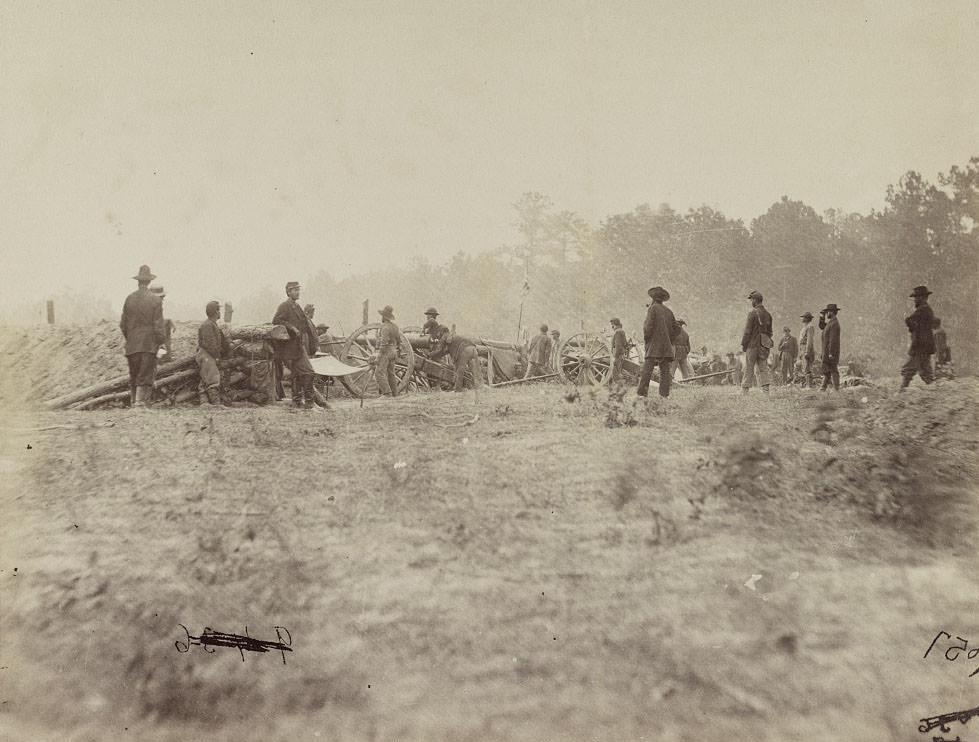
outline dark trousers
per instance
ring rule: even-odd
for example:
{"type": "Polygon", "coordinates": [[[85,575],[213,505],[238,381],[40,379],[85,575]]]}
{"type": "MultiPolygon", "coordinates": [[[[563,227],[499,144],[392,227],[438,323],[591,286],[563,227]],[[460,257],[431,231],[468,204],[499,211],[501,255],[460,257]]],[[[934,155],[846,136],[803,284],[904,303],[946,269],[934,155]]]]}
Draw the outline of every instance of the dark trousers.
{"type": "Polygon", "coordinates": [[[821,390],[826,391],[831,382],[835,390],[839,390],[839,381],[838,362],[823,360],[823,382],[821,390]]]}
{"type": "Polygon", "coordinates": [[[931,354],[925,353],[909,353],[908,358],[901,370],[901,374],[903,378],[902,387],[907,387],[914,376],[916,372],[924,383],[929,384],[933,381],[933,374],[931,364],[931,354]]]}
{"type": "Polygon", "coordinates": [[[642,366],[637,393],[640,396],[647,396],[649,384],[651,379],[654,368],[658,366],[660,378],[659,383],[659,395],[663,397],[668,397],[670,392],[671,382],[671,375],[673,359],[646,358],[642,366]]]}
{"type": "Polygon", "coordinates": [[[291,359],[282,359],[282,364],[290,370],[291,393],[294,403],[302,403],[305,394],[307,401],[312,402],[312,385],[314,372],[306,354],[302,353],[299,357],[291,359]]]}
{"type": "Polygon", "coordinates": [[[130,402],[132,403],[136,395],[136,387],[141,386],[153,386],[155,379],[157,360],[155,353],[137,352],[127,355],[127,360],[130,379],[130,402]]]}

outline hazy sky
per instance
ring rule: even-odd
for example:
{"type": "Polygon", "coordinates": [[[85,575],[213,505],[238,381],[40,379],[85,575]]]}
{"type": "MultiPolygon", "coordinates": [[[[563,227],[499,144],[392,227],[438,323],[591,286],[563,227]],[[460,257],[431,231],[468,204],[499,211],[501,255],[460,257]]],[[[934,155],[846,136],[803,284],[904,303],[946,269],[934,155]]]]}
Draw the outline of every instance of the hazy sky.
{"type": "Polygon", "coordinates": [[[149,263],[174,300],[238,297],[325,269],[337,278],[421,253],[439,263],[457,250],[484,251],[514,240],[512,203],[525,191],[537,190],[593,223],[642,203],[668,202],[679,211],[705,203],[749,222],[784,193],[821,211],[832,206],[863,213],[882,205],[885,186],[912,168],[929,178],[979,153],[979,4],[976,0],[920,2],[591,2],[369,2],[119,1],[0,2],[0,309],[54,295],[66,285],[122,300],[140,263],[149,263]]]}

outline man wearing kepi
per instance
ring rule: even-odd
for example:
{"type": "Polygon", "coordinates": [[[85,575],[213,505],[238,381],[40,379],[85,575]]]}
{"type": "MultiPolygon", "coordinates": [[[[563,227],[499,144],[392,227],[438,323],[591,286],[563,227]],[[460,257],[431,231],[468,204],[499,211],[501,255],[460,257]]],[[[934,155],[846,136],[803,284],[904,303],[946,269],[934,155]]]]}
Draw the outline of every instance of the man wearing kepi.
{"type": "Polygon", "coordinates": [[[287,299],[280,304],[272,320],[273,324],[285,326],[289,334],[289,340],[275,342],[277,358],[291,371],[291,386],[293,403],[296,408],[313,409],[315,401],[313,386],[314,371],[309,361],[309,354],[315,354],[318,347],[318,338],[312,323],[298,303],[301,288],[299,283],[293,281],[286,284],[287,299]]]}
{"type": "Polygon", "coordinates": [[[380,395],[398,396],[398,379],[395,373],[395,364],[401,335],[401,331],[394,322],[394,311],[392,306],[388,305],[379,311],[383,322],[378,332],[378,345],[376,371],[376,377],[380,395]]]}
{"type": "Polygon", "coordinates": [[[648,390],[654,367],[659,367],[659,395],[665,398],[669,396],[671,384],[671,374],[674,357],[674,342],[678,337],[682,328],[675,318],[671,310],[662,303],[670,299],[670,294],[662,286],[655,286],[647,291],[652,300],[643,326],[645,346],[645,357],[640,376],[637,392],[639,396],[647,396],[648,390]]]}
{"type": "Polygon", "coordinates": [[[202,404],[206,401],[213,405],[220,404],[220,388],[221,376],[217,360],[230,356],[230,343],[217,323],[220,318],[220,303],[212,300],[206,306],[206,320],[198,329],[198,347],[195,357],[199,370],[200,381],[199,392],[202,404]]]}
{"type": "Polygon", "coordinates": [[[156,278],[147,265],[142,265],[134,278],[138,283],[138,289],[126,297],[119,326],[125,339],[125,350],[130,374],[130,404],[135,408],[146,408],[152,401],[152,393],[156,369],[157,351],[165,342],[165,332],[161,300],[149,291],[149,283],[156,278]]]}
{"type": "Polygon", "coordinates": [[[901,369],[902,379],[901,389],[907,388],[916,372],[925,384],[929,384],[934,380],[931,365],[931,355],[935,353],[935,344],[933,332],[935,323],[935,315],[928,302],[928,297],[932,292],[925,286],[916,286],[909,297],[914,300],[915,308],[912,314],[905,319],[911,338],[907,361],[901,369]]]}
{"type": "Polygon", "coordinates": [[[745,370],[742,383],[742,393],[746,393],[757,382],[765,394],[769,391],[770,379],[767,361],[770,350],[773,346],[772,331],[772,317],[763,304],[763,295],[757,291],[751,291],[747,297],[751,302],[752,308],[748,313],[741,345],[746,355],[745,370]]]}

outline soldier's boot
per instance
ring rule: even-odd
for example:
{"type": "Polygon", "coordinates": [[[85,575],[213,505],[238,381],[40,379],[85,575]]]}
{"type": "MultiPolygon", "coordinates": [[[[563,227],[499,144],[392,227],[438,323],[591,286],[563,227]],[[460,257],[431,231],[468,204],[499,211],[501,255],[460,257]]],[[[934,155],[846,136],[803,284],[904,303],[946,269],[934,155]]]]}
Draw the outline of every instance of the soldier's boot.
{"type": "Polygon", "coordinates": [[[303,382],[303,388],[304,398],[303,409],[310,410],[314,408],[313,379],[312,375],[304,375],[303,382]]]}
{"type": "Polygon", "coordinates": [[[211,386],[206,391],[206,396],[209,404],[214,405],[221,405],[221,400],[219,390],[218,388],[211,386]]]}
{"type": "Polygon", "coordinates": [[[903,390],[909,386],[912,377],[906,375],[902,377],[902,382],[899,390],[903,390]]]}
{"type": "Polygon", "coordinates": [[[135,393],[133,406],[137,409],[147,409],[149,406],[152,391],[152,387],[144,385],[138,385],[135,390],[135,393]]]}

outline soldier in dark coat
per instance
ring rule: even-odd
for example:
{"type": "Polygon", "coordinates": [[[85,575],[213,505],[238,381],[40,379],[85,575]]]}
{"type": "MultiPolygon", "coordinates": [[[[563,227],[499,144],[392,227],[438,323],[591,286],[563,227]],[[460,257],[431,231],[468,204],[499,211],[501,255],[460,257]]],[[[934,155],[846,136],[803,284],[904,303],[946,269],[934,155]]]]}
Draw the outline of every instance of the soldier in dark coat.
{"type": "Polygon", "coordinates": [[[438,325],[433,336],[436,342],[436,348],[430,357],[434,362],[448,354],[454,363],[455,378],[454,387],[454,392],[462,392],[465,384],[465,375],[468,370],[471,374],[474,389],[478,389],[482,382],[482,369],[480,365],[476,345],[468,338],[457,334],[453,334],[449,328],[443,325],[438,325]]]}
{"type": "Polygon", "coordinates": [[[165,331],[161,299],[149,291],[149,283],[156,278],[147,265],[142,265],[134,278],[138,283],[138,289],[126,297],[119,326],[125,339],[125,354],[127,358],[130,378],[130,404],[135,408],[146,408],[152,401],[152,393],[156,370],[157,351],[165,345],[165,331]]]}
{"type": "Polygon", "coordinates": [[[835,303],[830,303],[823,312],[825,325],[822,335],[822,346],[823,382],[821,390],[826,391],[831,382],[835,390],[839,391],[839,374],[838,367],[840,356],[840,326],[837,315],[840,310],[835,303]]]}
{"type": "Polygon", "coordinates": [[[613,356],[610,381],[617,381],[621,376],[623,363],[628,356],[628,342],[623,328],[621,322],[618,318],[610,318],[610,324],[613,330],[612,345],[612,358],[613,356]]]}
{"type": "Polygon", "coordinates": [[[911,338],[907,361],[901,369],[902,379],[901,389],[907,388],[916,372],[925,384],[929,384],[934,380],[931,365],[931,355],[935,353],[935,344],[933,332],[935,317],[934,313],[928,302],[928,297],[932,292],[925,286],[916,286],[909,297],[914,300],[915,311],[905,319],[911,338]]]}
{"type": "Polygon", "coordinates": [[[673,365],[670,369],[670,377],[676,376],[676,370],[680,369],[684,379],[688,379],[693,375],[693,371],[690,367],[690,361],[686,360],[690,353],[690,337],[687,333],[686,320],[679,319],[675,322],[680,326],[680,334],[676,336],[676,341],[673,345],[673,365]]]}
{"type": "Polygon", "coordinates": [[[231,350],[229,340],[217,323],[220,318],[220,302],[210,301],[205,309],[207,319],[198,329],[198,348],[195,355],[200,377],[199,392],[202,404],[205,400],[214,406],[220,403],[220,391],[221,375],[217,361],[230,356],[231,350]]]}
{"type": "Polygon", "coordinates": [[[548,375],[550,366],[553,344],[552,338],[548,334],[548,326],[545,324],[540,326],[540,333],[531,340],[528,351],[528,367],[524,377],[528,378],[548,375]]]}
{"type": "Polygon", "coordinates": [[[742,339],[742,351],[746,353],[745,370],[742,383],[742,393],[747,393],[751,386],[757,381],[763,392],[769,392],[770,378],[767,363],[770,350],[773,346],[772,334],[773,332],[771,315],[763,305],[763,295],[757,291],[752,291],[747,298],[751,301],[752,307],[748,314],[742,339]]]}
{"type": "Polygon", "coordinates": [[[294,281],[286,283],[286,293],[288,298],[279,305],[272,320],[273,324],[285,326],[289,334],[289,340],[275,342],[276,359],[290,370],[292,398],[294,406],[305,409],[313,409],[316,400],[313,388],[314,371],[309,361],[309,356],[314,355],[318,349],[318,338],[314,325],[298,303],[301,287],[299,283],[294,281]]]}
{"type": "Polygon", "coordinates": [[[673,342],[677,339],[682,328],[677,322],[672,312],[662,304],[670,298],[670,294],[662,286],[655,286],[647,291],[652,301],[648,309],[644,325],[645,355],[637,391],[638,396],[647,396],[649,383],[655,366],[659,368],[659,395],[665,398],[669,396],[671,384],[671,373],[674,356],[673,342]]]}

